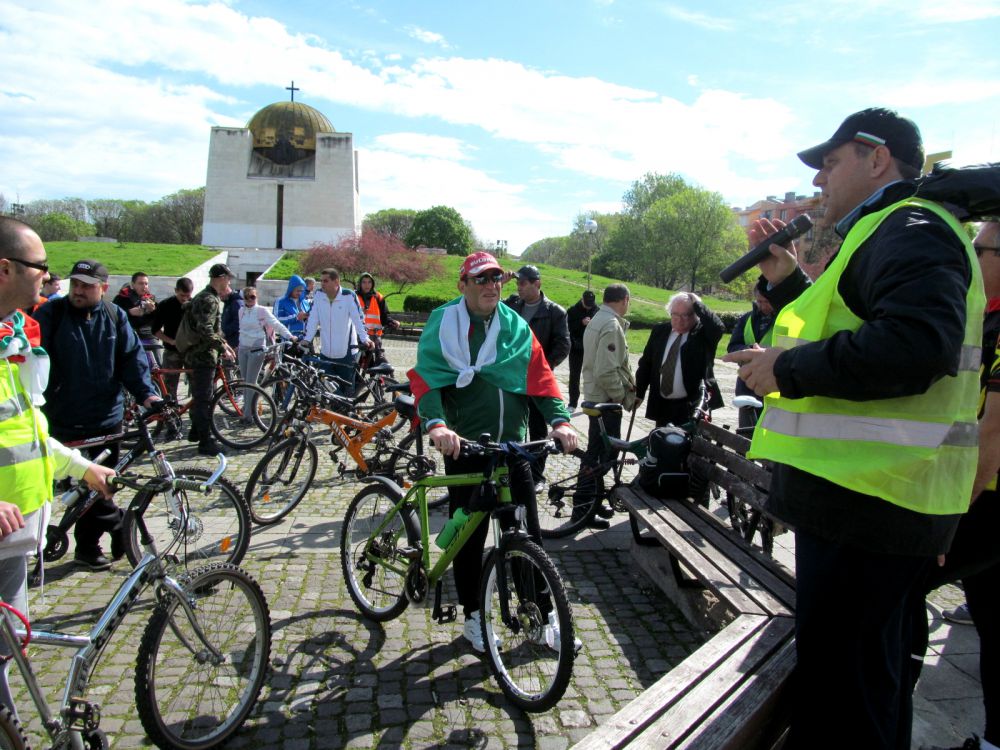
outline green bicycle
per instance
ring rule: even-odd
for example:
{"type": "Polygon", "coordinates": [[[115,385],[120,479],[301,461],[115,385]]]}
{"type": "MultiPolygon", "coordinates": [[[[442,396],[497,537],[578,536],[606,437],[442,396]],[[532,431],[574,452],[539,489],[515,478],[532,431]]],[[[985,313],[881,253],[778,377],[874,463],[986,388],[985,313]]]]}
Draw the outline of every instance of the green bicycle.
{"type": "Polygon", "coordinates": [[[480,473],[419,477],[406,492],[389,478],[376,476],[362,481],[371,482],[351,501],[342,527],[341,550],[343,570],[351,597],[364,615],[381,623],[399,616],[410,603],[423,604],[434,587],[433,617],[440,623],[455,621],[457,613],[455,605],[441,606],[442,580],[453,559],[483,521],[491,519],[496,543],[484,563],[480,594],[481,630],[489,666],[505,696],[525,711],[546,711],[559,701],[570,681],[576,649],[571,611],[565,588],[552,560],[524,531],[525,508],[512,502],[506,458],[513,457],[531,459],[542,451],[558,452],[553,440],[530,443],[490,443],[486,434],[478,443],[463,441],[463,455],[487,457],[487,469],[480,473]],[[428,491],[449,486],[474,486],[480,488],[475,510],[432,565],[428,517],[428,491]]]}

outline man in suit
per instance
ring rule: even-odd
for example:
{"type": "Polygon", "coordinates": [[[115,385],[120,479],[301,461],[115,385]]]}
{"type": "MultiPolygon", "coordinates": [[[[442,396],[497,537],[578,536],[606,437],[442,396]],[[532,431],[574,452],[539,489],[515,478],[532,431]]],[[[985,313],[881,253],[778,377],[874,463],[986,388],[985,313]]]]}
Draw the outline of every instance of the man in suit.
{"type": "Polygon", "coordinates": [[[644,398],[647,388],[650,392],[645,417],[654,421],[658,428],[669,423],[680,425],[690,420],[694,404],[699,395],[699,387],[702,380],[707,379],[712,389],[711,409],[722,407],[721,397],[714,381],[714,359],[717,346],[724,332],[724,327],[720,318],[706,307],[697,294],[682,292],[673,296],[667,306],[671,321],[654,327],[638,364],[636,375],[636,392],[639,399],[644,398]]]}

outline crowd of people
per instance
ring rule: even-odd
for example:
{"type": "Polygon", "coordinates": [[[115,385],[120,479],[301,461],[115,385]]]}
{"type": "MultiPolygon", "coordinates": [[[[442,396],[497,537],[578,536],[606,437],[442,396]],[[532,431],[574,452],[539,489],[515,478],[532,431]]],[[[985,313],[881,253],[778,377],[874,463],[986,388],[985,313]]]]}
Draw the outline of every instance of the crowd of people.
{"type": "MultiPolygon", "coordinates": [[[[789,748],[910,748],[913,690],[927,643],[926,594],[941,584],[961,580],[981,643],[981,669],[987,725],[965,748],[1000,749],[996,604],[1000,547],[992,542],[1000,506],[996,486],[1000,460],[1000,222],[986,220],[972,242],[951,211],[969,201],[969,190],[960,183],[947,194],[916,188],[925,157],[917,125],[889,110],[870,109],[849,116],[829,140],[798,153],[823,195],[824,220],[844,242],[815,281],[799,267],[795,246],[772,245],[755,289],[753,308],[734,326],[725,360],[739,365],[738,394],[753,394],[765,403],[740,414],[741,427],[756,426],[749,456],[774,463],[766,511],[795,532],[797,658],[789,748]]],[[[233,274],[224,263],[211,266],[208,285],[196,293],[190,278],[177,279],[174,296],[158,302],[141,271],[108,302],[108,270],[96,260],[75,263],[65,296],[36,233],[15,219],[0,218],[0,329],[4,335],[0,391],[0,597],[25,610],[26,554],[39,544],[54,478],[83,476],[106,497],[76,528],[76,562],[96,571],[111,566],[99,543],[109,533],[111,558],[122,556],[121,514],[105,484],[110,473],[62,444],[121,431],[124,390],[149,407],[162,397],[151,384],[151,367],[187,368],[193,404],[190,439],[205,456],[219,452],[209,429],[213,379],[220,359],[237,360],[245,378],[254,379],[261,366],[263,345],[274,337],[319,341],[317,365],[351,384],[359,352],[372,350],[393,321],[371,274],[362,274],[353,290],[344,287],[337,269],[323,269],[318,282],[294,274],[272,311],[259,303],[257,288],[231,289],[233,274]]],[[[626,284],[611,283],[598,298],[589,288],[568,311],[544,295],[540,270],[531,264],[509,272],[489,253],[475,252],[460,266],[456,299],[432,312],[418,344],[416,365],[408,374],[423,428],[449,474],[481,471],[483,459],[463,456],[460,443],[488,434],[495,440],[557,439],[566,453],[578,448],[570,412],[585,401],[622,404],[621,413],[603,415],[605,432],[620,438],[622,416],[640,409],[658,426],[687,423],[706,383],[712,409],[722,405],[713,367],[724,324],[695,292],[677,292],[665,307],[670,319],[654,328],[633,369],[626,335],[631,295],[626,284]],[[569,396],[565,399],[552,371],[569,358],[569,396]],[[502,286],[512,280],[518,292],[503,299],[502,286]]],[[[476,651],[484,651],[478,598],[486,524],[454,560],[456,591],[465,616],[463,634],[476,651]]],[[[517,459],[510,462],[511,495],[527,508],[528,532],[540,543],[535,498],[545,484],[544,466],[517,459]]],[[[591,416],[584,465],[601,466],[601,425],[591,416]]],[[[761,218],[749,231],[754,245],[777,231],[782,223],[761,218]]],[[[449,489],[451,513],[470,504],[470,488],[449,489]]],[[[607,529],[611,508],[599,507],[589,524],[607,529]]],[[[165,379],[168,397],[176,397],[177,376],[165,379]]],[[[0,701],[11,702],[3,680],[0,701]]]]}

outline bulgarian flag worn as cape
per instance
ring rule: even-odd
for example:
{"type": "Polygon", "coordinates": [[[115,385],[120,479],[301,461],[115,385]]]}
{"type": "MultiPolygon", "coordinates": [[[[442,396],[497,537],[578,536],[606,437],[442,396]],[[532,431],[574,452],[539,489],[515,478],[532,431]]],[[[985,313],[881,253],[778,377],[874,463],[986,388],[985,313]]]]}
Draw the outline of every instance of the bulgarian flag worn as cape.
{"type": "Polygon", "coordinates": [[[562,398],[557,381],[545,358],[543,350],[527,323],[506,304],[499,303],[475,362],[470,362],[469,335],[472,323],[462,296],[432,311],[418,344],[417,365],[407,373],[416,403],[429,390],[451,386],[466,387],[477,374],[492,385],[508,392],[530,396],[562,398]]]}

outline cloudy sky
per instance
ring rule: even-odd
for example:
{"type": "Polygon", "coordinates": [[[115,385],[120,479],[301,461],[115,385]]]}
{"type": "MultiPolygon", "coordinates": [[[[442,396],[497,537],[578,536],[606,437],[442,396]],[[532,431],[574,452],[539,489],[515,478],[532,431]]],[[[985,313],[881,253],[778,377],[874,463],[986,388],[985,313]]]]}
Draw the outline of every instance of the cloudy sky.
{"type": "Polygon", "coordinates": [[[810,193],[812,173],[794,158],[794,152],[828,138],[846,114],[873,105],[893,106],[919,122],[928,151],[954,151],[953,164],[1000,160],[1000,5],[999,0],[825,0],[813,3],[779,0],[767,3],[624,0],[445,1],[272,0],[0,0],[0,191],[9,202],[72,196],[156,199],[179,189],[203,186],[211,126],[243,126],[258,108],[287,98],[290,80],[300,89],[295,98],[324,112],[338,131],[352,132],[359,152],[362,212],[443,204],[458,208],[484,241],[506,240],[515,254],[540,237],[567,234],[580,211],[615,211],[628,184],[648,171],[675,172],[741,206],[770,194],[810,193]]]}

